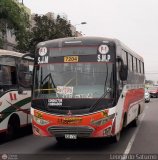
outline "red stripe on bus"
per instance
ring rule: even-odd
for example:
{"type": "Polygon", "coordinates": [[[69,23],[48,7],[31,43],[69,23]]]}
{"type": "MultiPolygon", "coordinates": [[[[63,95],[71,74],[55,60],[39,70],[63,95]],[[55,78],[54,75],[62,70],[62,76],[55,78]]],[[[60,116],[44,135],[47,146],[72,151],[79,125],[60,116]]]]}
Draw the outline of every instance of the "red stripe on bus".
{"type": "Polygon", "coordinates": [[[12,93],[9,93],[11,101],[12,99],[13,101],[13,97],[12,93]]]}

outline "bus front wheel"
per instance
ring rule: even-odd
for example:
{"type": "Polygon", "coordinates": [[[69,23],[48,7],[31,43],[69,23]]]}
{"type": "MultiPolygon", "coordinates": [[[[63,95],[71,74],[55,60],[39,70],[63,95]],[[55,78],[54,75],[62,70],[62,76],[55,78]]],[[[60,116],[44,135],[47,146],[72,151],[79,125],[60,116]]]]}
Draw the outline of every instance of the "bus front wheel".
{"type": "Polygon", "coordinates": [[[119,131],[116,135],[112,137],[112,142],[116,143],[120,141],[120,139],[121,131],[119,131]]]}
{"type": "Polygon", "coordinates": [[[20,121],[18,116],[16,115],[12,115],[14,116],[11,116],[9,120],[7,129],[6,134],[7,141],[8,140],[12,139],[18,136],[18,132],[20,127],[20,121]]]}

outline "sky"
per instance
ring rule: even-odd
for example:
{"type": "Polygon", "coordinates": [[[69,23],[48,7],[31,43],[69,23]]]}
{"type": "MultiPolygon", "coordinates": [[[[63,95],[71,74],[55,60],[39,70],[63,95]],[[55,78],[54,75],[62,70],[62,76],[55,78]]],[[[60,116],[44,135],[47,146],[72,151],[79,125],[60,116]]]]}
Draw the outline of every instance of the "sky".
{"type": "Polygon", "coordinates": [[[60,14],[65,13],[70,21],[72,25],[76,25],[77,30],[82,32],[86,36],[98,36],[119,39],[131,49],[142,56],[144,59],[145,67],[146,79],[151,80],[158,81],[158,0],[23,0],[24,5],[31,9],[32,13],[42,14],[46,14],[48,12],[53,12],[56,14],[60,14]],[[82,22],[87,22],[87,24],[79,25],[82,22]]]}

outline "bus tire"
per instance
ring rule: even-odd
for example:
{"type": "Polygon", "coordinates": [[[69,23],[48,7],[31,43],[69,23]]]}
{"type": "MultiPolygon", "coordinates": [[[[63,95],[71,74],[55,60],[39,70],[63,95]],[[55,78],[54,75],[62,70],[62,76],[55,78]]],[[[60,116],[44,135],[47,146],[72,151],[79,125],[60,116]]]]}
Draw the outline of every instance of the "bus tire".
{"type": "Polygon", "coordinates": [[[119,131],[116,135],[112,137],[112,142],[116,143],[120,141],[120,139],[121,131],[119,131]]]}
{"type": "Polygon", "coordinates": [[[7,129],[6,134],[7,141],[8,140],[10,140],[17,137],[19,134],[20,125],[20,121],[18,115],[15,114],[11,116],[9,120],[7,129]]]}
{"type": "Polygon", "coordinates": [[[123,124],[123,128],[125,128],[127,125],[127,113],[124,114],[123,124]]]}
{"type": "Polygon", "coordinates": [[[137,127],[139,124],[139,120],[138,116],[133,120],[132,125],[133,127],[137,127]]]}
{"type": "Polygon", "coordinates": [[[141,108],[139,104],[139,106],[138,113],[136,118],[132,121],[132,125],[133,127],[137,127],[139,124],[139,118],[140,110],[141,108]]]}

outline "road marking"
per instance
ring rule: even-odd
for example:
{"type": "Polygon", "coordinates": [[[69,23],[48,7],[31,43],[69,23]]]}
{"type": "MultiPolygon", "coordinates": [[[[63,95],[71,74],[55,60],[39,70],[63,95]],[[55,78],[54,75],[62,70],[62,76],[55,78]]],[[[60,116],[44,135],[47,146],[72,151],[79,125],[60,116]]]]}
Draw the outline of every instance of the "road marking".
{"type": "Polygon", "coordinates": [[[140,118],[140,123],[138,127],[136,129],[128,144],[125,150],[123,155],[127,155],[125,156],[124,156],[120,159],[122,160],[126,160],[128,156],[127,156],[129,153],[131,149],[137,134],[141,125],[143,119],[145,115],[145,111],[148,109],[148,105],[147,107],[146,105],[143,113],[141,117],[140,118]]]}

